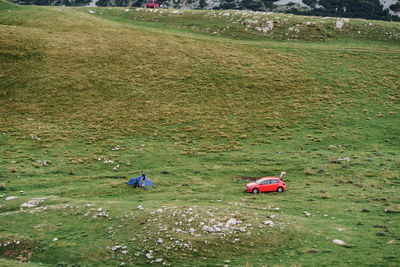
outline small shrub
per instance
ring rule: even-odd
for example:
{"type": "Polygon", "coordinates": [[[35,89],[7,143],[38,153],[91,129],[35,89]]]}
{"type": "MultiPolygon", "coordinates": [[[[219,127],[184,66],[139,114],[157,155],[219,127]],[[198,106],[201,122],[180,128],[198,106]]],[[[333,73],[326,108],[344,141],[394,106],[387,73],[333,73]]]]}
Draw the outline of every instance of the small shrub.
{"type": "Polygon", "coordinates": [[[15,167],[11,167],[13,168],[10,168],[10,172],[12,173],[16,173],[16,171],[17,171],[15,167]]]}
{"type": "Polygon", "coordinates": [[[308,167],[304,170],[304,174],[307,175],[312,175],[313,173],[311,168],[309,167],[308,167]]]}

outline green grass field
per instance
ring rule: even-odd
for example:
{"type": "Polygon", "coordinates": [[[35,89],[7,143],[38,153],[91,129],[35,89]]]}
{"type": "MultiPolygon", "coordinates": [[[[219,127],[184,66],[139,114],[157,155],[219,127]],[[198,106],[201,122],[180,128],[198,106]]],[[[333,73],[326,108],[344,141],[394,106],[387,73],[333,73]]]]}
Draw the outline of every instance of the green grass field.
{"type": "Polygon", "coordinates": [[[197,11],[108,8],[76,8],[19,6],[0,0],[0,266],[342,266],[400,266],[400,23],[351,19],[338,28],[337,19],[235,11],[197,11]],[[278,176],[281,171],[286,171],[287,191],[282,193],[247,194],[244,189],[247,183],[263,176],[278,176]],[[127,187],[128,179],[139,175],[142,169],[156,186],[147,191],[127,187]],[[334,244],[335,239],[343,240],[344,245],[334,244]],[[30,208],[23,203],[37,205],[30,208]]]}

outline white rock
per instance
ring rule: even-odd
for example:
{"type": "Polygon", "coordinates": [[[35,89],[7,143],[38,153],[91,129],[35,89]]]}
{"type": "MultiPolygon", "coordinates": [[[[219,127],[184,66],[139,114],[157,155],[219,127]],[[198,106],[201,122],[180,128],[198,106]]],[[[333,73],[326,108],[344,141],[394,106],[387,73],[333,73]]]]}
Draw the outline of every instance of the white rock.
{"type": "Polygon", "coordinates": [[[214,232],[214,229],[212,227],[205,225],[204,227],[203,225],[202,231],[207,232],[214,232]]]}
{"type": "Polygon", "coordinates": [[[338,29],[341,29],[344,25],[344,21],[342,20],[337,20],[336,23],[335,27],[338,29]]]}
{"type": "Polygon", "coordinates": [[[263,223],[267,225],[269,225],[272,229],[274,227],[274,223],[270,220],[267,220],[263,223]]]}
{"type": "Polygon", "coordinates": [[[304,211],[304,213],[306,217],[310,217],[310,213],[306,211],[304,211]]]}
{"type": "Polygon", "coordinates": [[[231,218],[226,222],[225,227],[230,227],[230,225],[236,225],[237,223],[237,222],[236,218],[231,218]]]}
{"type": "Polygon", "coordinates": [[[157,243],[162,244],[163,243],[163,239],[162,238],[158,238],[157,241],[157,243]]]}
{"type": "Polygon", "coordinates": [[[273,209],[276,211],[277,211],[281,210],[278,208],[273,209]]]}
{"type": "Polygon", "coordinates": [[[144,209],[140,204],[137,208],[140,210],[144,210],[144,209]]]}
{"type": "Polygon", "coordinates": [[[21,204],[20,207],[23,208],[32,208],[37,206],[37,205],[26,202],[26,203],[21,204]]]}
{"type": "Polygon", "coordinates": [[[345,245],[345,241],[344,243],[343,241],[338,239],[334,239],[333,242],[334,243],[341,246],[345,245]]]}
{"type": "Polygon", "coordinates": [[[163,261],[163,259],[161,258],[157,259],[154,261],[158,263],[163,261]]]}
{"type": "Polygon", "coordinates": [[[348,157],[342,157],[344,158],[339,158],[336,160],[341,161],[345,161],[350,162],[350,158],[348,157]]]}
{"type": "Polygon", "coordinates": [[[129,12],[129,9],[125,9],[125,12],[129,12]]]}
{"type": "Polygon", "coordinates": [[[122,247],[118,245],[116,246],[115,246],[111,249],[114,251],[115,251],[120,248],[122,247]]]}
{"type": "Polygon", "coordinates": [[[10,196],[5,199],[6,201],[16,199],[18,199],[18,197],[14,196],[10,196]]]}
{"type": "Polygon", "coordinates": [[[246,18],[245,23],[253,24],[257,24],[260,22],[257,20],[247,19],[246,18]]]}
{"type": "Polygon", "coordinates": [[[267,26],[269,30],[273,30],[274,26],[273,22],[271,21],[267,21],[267,26]]]}
{"type": "Polygon", "coordinates": [[[54,238],[53,241],[57,241],[58,239],[59,238],[54,238]]]}
{"type": "Polygon", "coordinates": [[[148,259],[152,259],[154,257],[150,254],[152,253],[147,253],[146,256],[148,259]]]}
{"type": "Polygon", "coordinates": [[[91,10],[89,10],[89,13],[94,14],[95,14],[95,11],[91,10]]]}
{"type": "Polygon", "coordinates": [[[159,209],[155,212],[160,213],[164,212],[163,211],[162,209],[159,209]]]}

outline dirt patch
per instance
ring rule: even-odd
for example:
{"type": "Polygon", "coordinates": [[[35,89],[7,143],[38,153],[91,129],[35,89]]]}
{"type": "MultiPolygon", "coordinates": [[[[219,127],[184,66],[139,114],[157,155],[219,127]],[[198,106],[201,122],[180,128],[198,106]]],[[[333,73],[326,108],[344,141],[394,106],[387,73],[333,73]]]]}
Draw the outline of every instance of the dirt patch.
{"type": "Polygon", "coordinates": [[[258,177],[243,176],[238,178],[234,178],[236,181],[237,179],[249,181],[254,181],[258,179],[258,177]]]}

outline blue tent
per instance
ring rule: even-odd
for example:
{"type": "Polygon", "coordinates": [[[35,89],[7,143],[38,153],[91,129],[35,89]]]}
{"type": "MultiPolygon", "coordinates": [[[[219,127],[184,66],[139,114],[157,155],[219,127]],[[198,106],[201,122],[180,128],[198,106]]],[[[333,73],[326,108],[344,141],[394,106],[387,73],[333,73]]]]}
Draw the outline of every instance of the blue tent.
{"type": "MultiPolygon", "coordinates": [[[[126,183],[129,185],[135,185],[137,182],[139,186],[142,187],[141,181],[142,177],[140,176],[132,178],[126,183]]],[[[146,177],[146,179],[144,181],[144,186],[154,186],[155,184],[150,180],[146,177]]]]}

